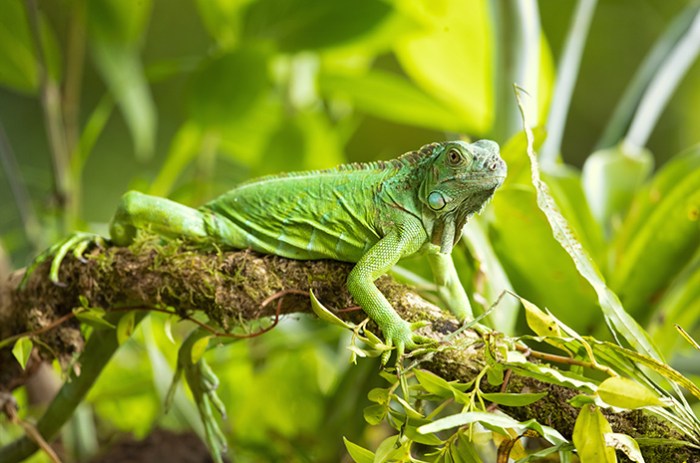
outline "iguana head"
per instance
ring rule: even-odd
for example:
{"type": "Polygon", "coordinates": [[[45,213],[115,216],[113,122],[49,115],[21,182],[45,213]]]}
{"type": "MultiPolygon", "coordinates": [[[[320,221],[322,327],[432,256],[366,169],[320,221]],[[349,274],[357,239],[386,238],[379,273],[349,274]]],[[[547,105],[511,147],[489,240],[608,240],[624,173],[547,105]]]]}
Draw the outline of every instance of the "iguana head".
{"type": "Polygon", "coordinates": [[[498,143],[488,140],[480,140],[473,143],[453,141],[434,144],[431,163],[428,167],[420,189],[420,200],[424,205],[424,224],[431,235],[431,242],[441,246],[441,252],[449,252],[461,235],[461,230],[469,216],[480,210],[504,181],[507,171],[506,164],[500,156],[498,143]]]}

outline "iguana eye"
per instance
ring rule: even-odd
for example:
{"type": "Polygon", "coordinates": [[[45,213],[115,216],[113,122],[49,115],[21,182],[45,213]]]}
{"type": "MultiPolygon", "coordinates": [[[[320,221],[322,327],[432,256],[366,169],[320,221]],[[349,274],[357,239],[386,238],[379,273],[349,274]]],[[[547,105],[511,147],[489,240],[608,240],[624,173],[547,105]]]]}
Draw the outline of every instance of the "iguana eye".
{"type": "Polygon", "coordinates": [[[448,151],[447,156],[450,165],[456,166],[461,164],[464,160],[463,156],[461,154],[456,148],[453,148],[448,151]]]}

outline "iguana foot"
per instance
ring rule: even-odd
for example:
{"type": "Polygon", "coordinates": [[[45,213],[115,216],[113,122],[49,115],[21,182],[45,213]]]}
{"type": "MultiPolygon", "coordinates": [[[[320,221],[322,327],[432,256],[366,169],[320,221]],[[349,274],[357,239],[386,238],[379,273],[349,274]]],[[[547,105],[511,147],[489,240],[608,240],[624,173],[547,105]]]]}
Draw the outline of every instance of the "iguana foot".
{"type": "Polygon", "coordinates": [[[42,264],[51,258],[51,265],[49,273],[49,279],[54,283],[58,285],[63,285],[59,280],[59,274],[60,266],[67,254],[71,251],[75,258],[83,262],[86,262],[82,255],[90,244],[94,243],[102,246],[104,242],[102,237],[94,233],[76,232],[65,239],[53,245],[38,255],[27,269],[19,286],[20,289],[24,288],[31,274],[42,264]]]}
{"type": "MultiPolygon", "coordinates": [[[[395,323],[382,327],[386,345],[391,348],[395,348],[396,352],[396,362],[400,362],[406,350],[412,350],[420,348],[433,348],[437,346],[438,342],[431,338],[417,334],[415,330],[427,325],[425,321],[413,323],[409,323],[404,320],[400,320],[400,323],[395,323]]],[[[381,357],[381,364],[386,366],[391,355],[391,350],[386,350],[381,357]]]]}

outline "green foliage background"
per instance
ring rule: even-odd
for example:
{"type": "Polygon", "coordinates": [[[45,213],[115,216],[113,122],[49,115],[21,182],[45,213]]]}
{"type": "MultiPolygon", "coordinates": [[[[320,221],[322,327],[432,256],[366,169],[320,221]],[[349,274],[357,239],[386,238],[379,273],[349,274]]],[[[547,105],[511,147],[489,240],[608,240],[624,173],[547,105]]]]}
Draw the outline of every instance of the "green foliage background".
{"type": "MultiPolygon", "coordinates": [[[[540,0],[534,41],[520,31],[529,19],[510,2],[495,0],[337,0],[332,2],[308,0],[99,0],[7,1],[0,2],[0,148],[4,167],[0,173],[0,243],[16,268],[25,265],[35,253],[73,229],[103,232],[121,194],[131,188],[196,206],[250,177],[283,171],[327,168],[343,162],[387,159],[432,141],[461,136],[494,139],[500,143],[511,174],[481,219],[470,226],[455,256],[467,288],[482,295],[476,305],[488,307],[502,290],[511,289],[554,313],[578,331],[606,336],[595,294],[554,239],[544,215],[537,209],[511,86],[514,81],[526,86],[537,109],[539,126],[547,122],[557,71],[575,2],[540,0]]],[[[672,328],[675,321],[698,338],[700,311],[699,209],[700,165],[698,149],[676,155],[699,141],[700,67],[696,62],[685,74],[645,146],[652,154],[631,155],[621,142],[637,105],[627,113],[626,123],[601,145],[607,122],[649,50],[677,16],[693,17],[692,2],[677,0],[602,0],[598,4],[586,44],[562,142],[544,173],[564,215],[630,313],[648,327],[666,355],[697,376],[698,354],[678,355],[685,345],[672,328]]],[[[377,385],[376,366],[369,359],[350,369],[343,334],[307,319],[290,320],[266,336],[207,354],[222,380],[221,393],[230,411],[226,431],[240,461],[338,461],[344,453],[341,435],[372,449],[387,431],[365,425],[362,414],[368,390],[377,385]]],[[[89,399],[108,430],[144,435],[155,425],[177,428],[200,427],[192,405],[181,396],[172,414],[162,416],[162,397],[169,383],[176,347],[163,332],[164,319],[154,316],[140,328],[136,341],[123,346],[89,399]]],[[[496,328],[509,334],[526,330],[519,306],[511,300],[490,318],[496,328]]],[[[414,281],[429,274],[420,258],[401,277],[414,281]]],[[[175,325],[174,336],[181,339],[187,328],[175,325]]]]}

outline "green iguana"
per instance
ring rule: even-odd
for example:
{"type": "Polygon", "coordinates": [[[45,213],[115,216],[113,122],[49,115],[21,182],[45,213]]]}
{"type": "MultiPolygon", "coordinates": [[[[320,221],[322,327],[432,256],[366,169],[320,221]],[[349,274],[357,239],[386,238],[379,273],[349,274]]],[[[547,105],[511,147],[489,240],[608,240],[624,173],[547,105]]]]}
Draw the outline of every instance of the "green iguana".
{"type": "Polygon", "coordinates": [[[395,347],[398,355],[426,340],[414,333],[410,324],[399,316],[373,282],[402,258],[418,252],[427,252],[441,298],[460,321],[472,317],[469,300],[458,278],[450,253],[470,215],[480,210],[506,177],[506,165],[499,155],[498,145],[493,141],[481,140],[471,144],[459,141],[428,144],[395,160],[344,165],[328,170],[292,173],[265,177],[244,183],[196,210],[165,199],[132,191],[125,194],[110,226],[110,235],[116,245],[127,245],[132,242],[138,229],[147,228],[159,234],[215,243],[224,248],[251,249],[263,253],[301,260],[330,259],[357,263],[347,279],[347,287],[352,296],[382,331],[387,345],[395,347]]]}
{"type": "MultiPolygon", "coordinates": [[[[373,282],[402,258],[420,252],[427,253],[441,297],[460,321],[473,318],[469,300],[458,278],[450,253],[470,215],[480,210],[502,183],[506,174],[506,165],[500,157],[498,145],[494,141],[482,140],[471,144],[457,141],[430,144],[390,161],[343,165],[333,169],[270,176],[245,183],[198,209],[192,209],[169,200],[133,192],[126,193],[109,227],[113,244],[124,246],[133,241],[139,229],[149,229],[163,236],[180,237],[226,248],[250,249],[293,259],[332,259],[356,263],[347,280],[348,291],[382,331],[387,345],[396,348],[398,361],[404,351],[433,341],[413,333],[414,327],[400,317],[373,282]]],[[[202,357],[196,361],[191,357],[192,345],[210,333],[196,329],[184,342],[179,352],[177,370],[169,394],[170,398],[180,377],[184,373],[204,424],[205,438],[215,461],[222,461],[225,439],[212,413],[212,407],[224,413],[224,407],[216,393],[217,379],[202,357]]],[[[80,360],[89,366],[83,374],[66,383],[37,425],[44,438],[51,439],[82,399],[118,345],[115,335],[96,339],[93,335],[80,360]]],[[[60,262],[70,249],[78,257],[96,237],[89,234],[77,234],[45,251],[28,270],[25,277],[43,260],[52,259],[50,278],[57,282],[60,262]]],[[[21,461],[36,450],[36,444],[26,436],[0,449],[0,461],[21,461]]],[[[382,359],[385,364],[391,351],[386,351],[382,359]]]]}

